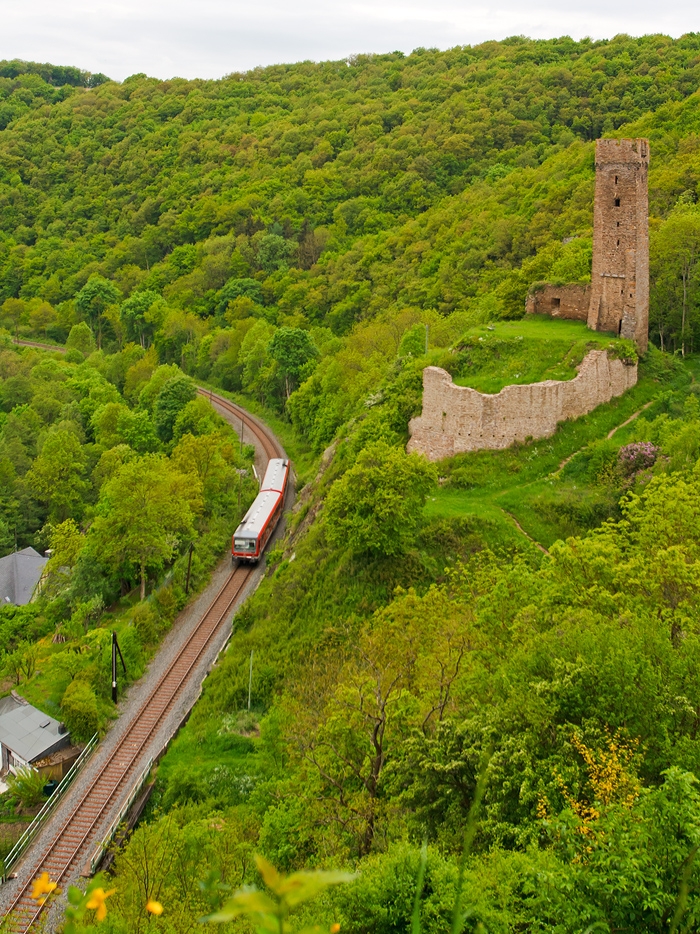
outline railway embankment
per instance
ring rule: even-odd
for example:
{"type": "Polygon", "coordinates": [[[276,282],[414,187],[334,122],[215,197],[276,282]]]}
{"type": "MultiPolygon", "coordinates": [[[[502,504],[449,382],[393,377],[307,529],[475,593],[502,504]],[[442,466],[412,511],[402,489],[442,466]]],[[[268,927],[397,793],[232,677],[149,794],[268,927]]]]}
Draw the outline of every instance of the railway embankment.
{"type": "MultiPolygon", "coordinates": [[[[118,819],[148,763],[157,760],[188,716],[201,691],[203,682],[230,637],[230,622],[237,609],[258,586],[265,566],[232,569],[228,553],[215,568],[210,583],[178,616],[143,676],[128,689],[118,706],[118,716],[102,743],[14,870],[13,875],[0,889],[0,909],[5,913],[14,908],[17,912],[16,931],[27,931],[35,919],[38,909],[28,896],[28,887],[39,872],[49,869],[64,891],[68,884],[77,882],[114,821],[118,819]]],[[[239,433],[243,422],[243,443],[255,445],[257,470],[262,470],[269,457],[284,454],[282,447],[266,426],[230,401],[207,390],[200,390],[239,433]]],[[[51,929],[61,916],[60,900],[42,921],[51,929]]],[[[293,501],[293,487],[288,493],[287,506],[293,501]]],[[[276,534],[282,534],[282,522],[276,534]]]]}

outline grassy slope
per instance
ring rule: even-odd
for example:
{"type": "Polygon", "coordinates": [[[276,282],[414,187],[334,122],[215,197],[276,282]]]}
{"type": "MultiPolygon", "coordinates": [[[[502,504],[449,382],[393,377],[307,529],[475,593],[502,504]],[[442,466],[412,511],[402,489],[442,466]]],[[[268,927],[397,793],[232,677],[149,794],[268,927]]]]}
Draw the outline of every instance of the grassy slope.
{"type": "MultiPolygon", "coordinates": [[[[559,472],[563,462],[589,444],[605,437],[638,412],[668,386],[668,382],[652,377],[642,361],[639,383],[623,396],[597,408],[586,416],[562,424],[551,438],[543,439],[497,452],[481,452],[459,455],[441,464],[441,471],[448,479],[425,506],[428,519],[461,517],[488,518],[502,529],[504,534],[513,527],[512,515],[519,522],[524,531],[543,546],[548,547],[557,539],[582,532],[573,522],[554,518],[551,510],[543,509],[543,505],[573,497],[580,502],[587,498],[591,505],[600,492],[594,489],[582,490],[559,472]]],[[[615,441],[621,446],[635,429],[632,424],[615,432],[615,441]]],[[[673,381],[687,385],[692,377],[694,362],[688,361],[684,372],[673,381]]]]}
{"type": "Polygon", "coordinates": [[[538,315],[515,321],[499,321],[469,329],[460,341],[457,368],[452,380],[458,385],[471,387],[481,392],[492,394],[511,384],[527,384],[545,380],[569,380],[575,377],[578,365],[589,350],[603,348],[620,343],[611,334],[591,332],[582,322],[556,320],[538,315]]]}

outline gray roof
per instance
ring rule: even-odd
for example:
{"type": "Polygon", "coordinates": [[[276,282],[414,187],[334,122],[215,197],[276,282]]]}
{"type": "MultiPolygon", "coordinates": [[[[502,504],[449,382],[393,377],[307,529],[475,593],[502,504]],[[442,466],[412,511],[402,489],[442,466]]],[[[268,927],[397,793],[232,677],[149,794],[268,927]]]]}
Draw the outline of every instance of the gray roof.
{"type": "Polygon", "coordinates": [[[0,605],[12,604],[17,605],[24,605],[30,602],[48,559],[40,555],[35,549],[29,547],[0,559],[0,605]]]}
{"type": "Polygon", "coordinates": [[[22,705],[23,701],[18,699],[14,691],[12,693],[4,697],[0,698],[0,717],[9,711],[13,710],[22,705]]]}
{"type": "Polygon", "coordinates": [[[11,750],[16,755],[27,762],[34,762],[70,744],[70,735],[66,733],[59,733],[59,722],[26,702],[0,715],[0,743],[11,750]]]}

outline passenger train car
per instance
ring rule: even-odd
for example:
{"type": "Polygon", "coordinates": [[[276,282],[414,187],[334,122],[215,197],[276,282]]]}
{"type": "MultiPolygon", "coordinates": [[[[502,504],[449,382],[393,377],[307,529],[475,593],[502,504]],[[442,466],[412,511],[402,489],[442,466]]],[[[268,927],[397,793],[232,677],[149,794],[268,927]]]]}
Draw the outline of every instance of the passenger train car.
{"type": "Polygon", "coordinates": [[[250,562],[258,561],[282,514],[287,486],[290,466],[288,460],[279,458],[269,460],[258,495],[234,533],[232,541],[232,559],[250,562]]]}

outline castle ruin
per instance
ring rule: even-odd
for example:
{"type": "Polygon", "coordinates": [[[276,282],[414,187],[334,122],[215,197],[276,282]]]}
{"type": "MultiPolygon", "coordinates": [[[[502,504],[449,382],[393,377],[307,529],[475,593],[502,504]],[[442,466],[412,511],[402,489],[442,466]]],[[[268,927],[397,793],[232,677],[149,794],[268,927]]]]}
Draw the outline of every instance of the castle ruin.
{"type": "Polygon", "coordinates": [[[648,190],[649,145],[647,139],[599,139],[596,144],[596,177],[591,294],[587,326],[595,331],[610,331],[635,342],[640,353],[646,352],[648,341],[649,279],[648,190]]]}
{"type": "MultiPolygon", "coordinates": [[[[648,183],[649,147],[647,139],[601,139],[596,142],[596,175],[592,275],[591,285],[568,285],[540,284],[529,294],[525,311],[585,322],[592,331],[607,331],[635,342],[639,353],[645,353],[648,343],[649,257],[648,220],[648,183]]],[[[409,423],[410,439],[406,450],[420,452],[435,461],[461,452],[505,448],[517,441],[551,436],[560,422],[583,415],[637,384],[637,363],[610,358],[605,351],[592,351],[585,357],[574,380],[507,386],[496,395],[482,394],[471,388],[456,386],[447,371],[431,366],[423,370],[423,413],[409,423]]]]}
{"type": "Polygon", "coordinates": [[[649,281],[648,189],[649,140],[639,139],[599,139],[596,143],[595,167],[596,171],[593,244],[592,279],[590,286],[575,284],[558,286],[540,282],[527,297],[526,312],[584,321],[592,331],[607,331],[634,341],[640,353],[645,353],[648,343],[649,281]]]}

